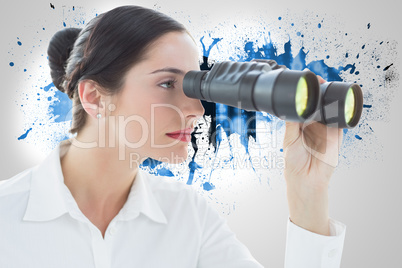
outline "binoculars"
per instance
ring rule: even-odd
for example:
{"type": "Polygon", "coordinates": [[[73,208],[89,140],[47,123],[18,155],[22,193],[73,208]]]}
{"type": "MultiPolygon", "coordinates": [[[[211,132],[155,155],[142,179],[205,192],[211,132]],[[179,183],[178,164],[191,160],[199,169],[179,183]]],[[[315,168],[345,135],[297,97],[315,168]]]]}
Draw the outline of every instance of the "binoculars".
{"type": "Polygon", "coordinates": [[[191,71],[186,74],[183,81],[183,91],[188,97],[227,105],[250,111],[257,111],[266,112],[284,120],[302,122],[309,120],[318,121],[331,127],[346,128],[353,128],[359,123],[363,106],[363,95],[360,86],[354,83],[340,82],[327,82],[320,85],[317,76],[309,70],[299,71],[290,70],[272,60],[254,60],[250,62],[235,62],[227,61],[214,64],[210,71],[191,71]]]}

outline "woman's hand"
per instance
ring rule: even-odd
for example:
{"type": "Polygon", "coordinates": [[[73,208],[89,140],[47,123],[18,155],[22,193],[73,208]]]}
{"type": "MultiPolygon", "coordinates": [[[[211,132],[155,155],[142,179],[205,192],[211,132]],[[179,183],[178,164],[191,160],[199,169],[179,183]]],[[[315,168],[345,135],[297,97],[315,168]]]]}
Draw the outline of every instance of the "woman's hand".
{"type": "MultiPolygon", "coordinates": [[[[328,127],[320,123],[316,122],[304,123],[286,122],[286,129],[283,148],[285,159],[285,168],[284,173],[287,185],[287,194],[291,222],[307,230],[324,235],[329,235],[328,196],[328,185],[333,172],[337,164],[340,146],[342,139],[342,129],[328,127]]],[[[319,77],[320,83],[326,82],[320,77],[319,77]]]]}

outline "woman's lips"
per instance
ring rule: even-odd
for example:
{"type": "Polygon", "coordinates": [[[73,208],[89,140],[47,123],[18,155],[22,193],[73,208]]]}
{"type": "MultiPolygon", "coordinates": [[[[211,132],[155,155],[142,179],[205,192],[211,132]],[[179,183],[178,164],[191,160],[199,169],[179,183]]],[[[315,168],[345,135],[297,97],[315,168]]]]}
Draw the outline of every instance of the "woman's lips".
{"type": "Polygon", "coordinates": [[[183,129],[185,130],[174,131],[176,132],[167,133],[166,135],[174,139],[181,140],[179,141],[187,142],[191,141],[191,131],[192,133],[193,129],[183,129]]]}

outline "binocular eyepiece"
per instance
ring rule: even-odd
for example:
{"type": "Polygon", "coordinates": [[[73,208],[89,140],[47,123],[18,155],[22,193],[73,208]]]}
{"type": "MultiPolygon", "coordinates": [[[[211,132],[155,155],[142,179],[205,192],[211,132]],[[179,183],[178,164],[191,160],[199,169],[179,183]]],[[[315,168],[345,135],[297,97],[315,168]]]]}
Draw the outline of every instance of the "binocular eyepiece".
{"type": "Polygon", "coordinates": [[[229,61],[216,63],[210,71],[190,71],[184,76],[183,87],[184,92],[188,97],[213,102],[220,103],[250,111],[259,111],[266,112],[285,120],[301,122],[311,119],[333,127],[344,128],[354,128],[360,120],[363,106],[363,96],[361,88],[356,83],[334,82],[328,82],[320,85],[317,76],[310,71],[291,71],[284,66],[279,66],[274,60],[254,60],[250,62],[233,62],[229,61]]]}

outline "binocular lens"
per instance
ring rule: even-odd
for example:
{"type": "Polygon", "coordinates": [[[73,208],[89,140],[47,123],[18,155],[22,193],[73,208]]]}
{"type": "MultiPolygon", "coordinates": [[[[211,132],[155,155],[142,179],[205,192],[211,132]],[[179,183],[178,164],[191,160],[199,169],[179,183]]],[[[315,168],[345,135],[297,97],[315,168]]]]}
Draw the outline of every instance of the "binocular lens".
{"type": "Polygon", "coordinates": [[[308,85],[306,79],[303,77],[301,77],[298,82],[296,90],[295,101],[296,109],[297,113],[301,118],[302,116],[306,110],[308,101],[308,85]]]}
{"type": "Polygon", "coordinates": [[[352,88],[349,88],[346,96],[345,103],[345,121],[346,121],[348,125],[352,120],[355,113],[355,96],[354,92],[352,88]]]}
{"type": "Polygon", "coordinates": [[[322,98],[320,110],[320,117],[316,120],[328,125],[333,125],[339,128],[354,128],[358,123],[362,114],[363,100],[363,95],[360,86],[354,83],[336,82],[328,82],[320,85],[322,98]]]}

